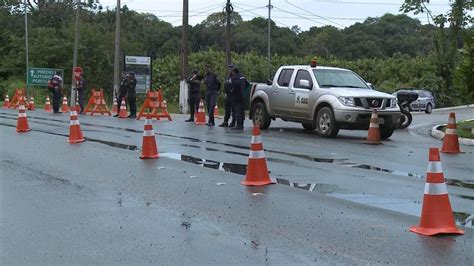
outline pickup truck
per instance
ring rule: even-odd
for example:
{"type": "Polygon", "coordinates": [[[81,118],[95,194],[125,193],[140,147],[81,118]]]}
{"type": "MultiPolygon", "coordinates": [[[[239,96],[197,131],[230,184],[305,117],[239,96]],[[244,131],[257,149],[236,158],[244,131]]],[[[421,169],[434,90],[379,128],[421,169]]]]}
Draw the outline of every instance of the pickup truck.
{"type": "Polygon", "coordinates": [[[325,137],[335,137],[340,129],[363,130],[368,130],[372,110],[377,108],[381,139],[386,139],[390,137],[399,124],[401,113],[395,96],[374,90],[371,84],[366,82],[356,73],[347,69],[318,66],[293,65],[295,66],[281,66],[276,73],[272,82],[268,80],[267,84],[253,84],[250,95],[250,118],[255,124],[259,124],[261,129],[268,129],[272,120],[279,118],[283,120],[301,123],[306,130],[316,130],[319,135],[325,137]]]}

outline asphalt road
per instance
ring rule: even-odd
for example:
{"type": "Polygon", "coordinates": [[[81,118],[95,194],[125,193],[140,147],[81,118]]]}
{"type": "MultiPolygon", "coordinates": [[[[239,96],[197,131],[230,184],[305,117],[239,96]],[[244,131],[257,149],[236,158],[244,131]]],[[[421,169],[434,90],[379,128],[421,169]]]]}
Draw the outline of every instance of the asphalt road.
{"type": "MultiPolygon", "coordinates": [[[[17,110],[0,110],[0,188],[0,264],[118,264],[340,264],[441,264],[472,265],[474,259],[472,219],[474,211],[473,147],[462,146],[463,155],[442,155],[442,162],[455,217],[466,235],[426,237],[409,232],[407,228],[418,223],[422,200],[429,147],[441,147],[441,142],[428,136],[432,125],[446,122],[449,112],[436,112],[430,115],[417,114],[410,129],[397,131],[384,145],[374,146],[364,144],[366,131],[342,131],[336,139],[324,139],[311,132],[305,132],[299,124],[276,121],[262,135],[271,177],[280,184],[257,188],[240,186],[247,160],[251,131],[249,126],[241,133],[184,123],[185,116],[175,114],[173,122],[163,121],[153,122],[161,158],[154,160],[139,160],[144,121],[95,116],[80,116],[81,127],[88,141],[75,145],[67,144],[69,115],[52,115],[39,110],[27,113],[32,132],[20,134],[15,132],[17,110]]],[[[458,120],[474,117],[473,109],[456,110],[458,120]]]]}

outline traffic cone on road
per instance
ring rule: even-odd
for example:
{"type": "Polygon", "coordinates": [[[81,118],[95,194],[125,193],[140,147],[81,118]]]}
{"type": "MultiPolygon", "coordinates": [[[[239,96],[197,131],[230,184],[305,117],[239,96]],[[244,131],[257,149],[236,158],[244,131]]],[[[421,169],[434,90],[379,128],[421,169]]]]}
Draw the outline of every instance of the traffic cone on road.
{"type": "Polygon", "coordinates": [[[380,132],[379,125],[379,120],[376,109],[374,109],[372,113],[372,115],[370,119],[370,123],[369,127],[367,140],[366,143],[371,144],[381,144],[380,132]]]}
{"type": "Polygon", "coordinates": [[[35,110],[34,99],[34,97],[31,97],[28,105],[28,110],[35,110]]]}
{"type": "Polygon", "coordinates": [[[245,180],[241,182],[242,185],[251,186],[262,186],[275,183],[270,178],[268,171],[265,155],[263,148],[263,144],[261,140],[260,131],[259,125],[255,124],[252,131],[252,137],[249,157],[247,170],[245,180]]]}
{"type": "Polygon", "coordinates": [[[29,127],[27,119],[26,109],[23,103],[22,102],[19,106],[19,110],[17,124],[16,131],[19,132],[27,132],[31,130],[29,127]]]}
{"type": "Polygon", "coordinates": [[[4,101],[3,108],[9,108],[10,106],[10,100],[8,94],[6,94],[4,101]]]}
{"type": "Polygon", "coordinates": [[[441,164],[439,152],[438,148],[430,148],[429,153],[429,160],[425,186],[421,217],[419,226],[414,226],[410,227],[410,231],[420,234],[429,236],[442,233],[451,234],[463,234],[465,232],[456,228],[453,214],[445,182],[441,164]]]}
{"type": "Polygon", "coordinates": [[[113,105],[112,112],[113,114],[117,114],[118,113],[117,106],[117,102],[116,97],[113,97],[113,105]]]}
{"type": "Polygon", "coordinates": [[[49,96],[47,98],[46,96],[46,100],[45,104],[44,109],[46,112],[51,112],[52,110],[51,108],[51,104],[49,96]]]}
{"type": "Polygon", "coordinates": [[[64,95],[63,99],[61,111],[62,112],[64,113],[69,111],[68,102],[66,95],[65,97],[64,95]]]}
{"type": "Polygon", "coordinates": [[[443,153],[449,153],[454,154],[461,153],[459,145],[459,141],[458,139],[456,122],[455,113],[451,112],[449,116],[448,123],[447,127],[445,131],[445,137],[444,137],[442,146],[441,151],[443,153]]]}
{"type": "Polygon", "coordinates": [[[206,123],[205,113],[204,108],[204,103],[202,99],[201,100],[199,104],[199,108],[197,114],[196,112],[196,116],[195,125],[205,125],[206,123]]]}
{"type": "Polygon", "coordinates": [[[82,110],[82,109],[79,104],[79,100],[77,96],[76,95],[75,108],[76,112],[81,112],[82,110]]]}
{"type": "Polygon", "coordinates": [[[213,114],[215,118],[219,117],[219,111],[217,103],[216,104],[214,108],[213,113],[213,114]]]}
{"type": "Polygon", "coordinates": [[[122,98],[119,114],[118,118],[127,118],[128,115],[127,110],[125,99],[126,98],[122,98]]]}
{"type": "Polygon", "coordinates": [[[159,158],[159,156],[156,142],[155,135],[152,124],[151,123],[151,118],[149,115],[145,121],[143,137],[142,146],[142,155],[139,157],[142,159],[152,159],[159,158]]]}
{"type": "Polygon", "coordinates": [[[77,143],[85,141],[80,126],[77,113],[74,106],[71,108],[70,117],[70,128],[69,139],[69,143],[77,143]]]}

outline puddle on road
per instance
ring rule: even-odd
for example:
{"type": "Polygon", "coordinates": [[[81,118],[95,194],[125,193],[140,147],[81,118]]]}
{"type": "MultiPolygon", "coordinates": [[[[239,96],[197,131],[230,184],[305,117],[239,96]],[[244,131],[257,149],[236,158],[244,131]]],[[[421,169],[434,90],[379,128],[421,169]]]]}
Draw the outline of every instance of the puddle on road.
{"type": "Polygon", "coordinates": [[[393,174],[401,176],[414,177],[418,178],[419,179],[424,179],[424,176],[420,174],[407,172],[391,170],[365,164],[356,164],[352,165],[347,165],[354,168],[358,168],[362,169],[369,170],[384,172],[393,174]]]}
{"type": "Polygon", "coordinates": [[[470,189],[474,189],[474,181],[462,180],[447,178],[445,178],[446,184],[449,185],[453,186],[462,187],[470,189]]]}
{"type": "Polygon", "coordinates": [[[204,159],[182,154],[164,152],[166,153],[160,153],[160,156],[169,158],[186,162],[192,163],[196,165],[199,165],[203,167],[222,171],[229,172],[241,175],[246,175],[247,165],[242,164],[230,163],[224,163],[212,160],[204,159]]]}

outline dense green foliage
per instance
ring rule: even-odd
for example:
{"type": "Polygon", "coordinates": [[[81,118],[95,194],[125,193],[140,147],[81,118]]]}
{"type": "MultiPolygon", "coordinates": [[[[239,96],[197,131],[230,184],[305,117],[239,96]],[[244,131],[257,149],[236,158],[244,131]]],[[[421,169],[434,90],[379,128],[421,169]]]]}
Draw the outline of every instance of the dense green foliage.
{"type": "MultiPolygon", "coordinates": [[[[417,20],[404,15],[387,14],[379,18],[371,18],[341,30],[331,26],[313,27],[306,31],[300,31],[297,27],[289,28],[272,25],[272,71],[284,64],[307,64],[312,56],[317,56],[320,65],[336,66],[353,69],[379,89],[390,92],[400,87],[426,87],[434,92],[441,106],[474,102],[472,71],[473,28],[463,24],[453,33],[450,28],[423,25],[417,20]],[[452,34],[456,34],[454,39],[457,46],[453,49],[452,34]]],[[[181,27],[175,27],[151,14],[136,13],[124,6],[121,11],[122,28],[121,41],[121,55],[150,55],[154,60],[153,79],[155,85],[162,85],[170,102],[177,100],[180,68],[179,60],[181,27]]],[[[61,68],[65,70],[65,85],[70,84],[74,36],[75,7],[69,0],[62,3],[47,3],[36,1],[42,4],[29,6],[29,24],[30,66],[39,67],[61,68]]],[[[102,87],[110,94],[112,90],[115,16],[115,10],[103,10],[96,5],[82,6],[78,63],[85,71],[89,87],[102,87]]],[[[22,86],[25,74],[25,60],[24,19],[22,7],[13,1],[3,1],[0,11],[0,93],[22,86]]],[[[251,81],[261,82],[266,80],[267,66],[266,62],[267,42],[266,35],[267,19],[257,18],[244,22],[237,12],[232,19],[232,59],[251,81]]],[[[224,17],[222,13],[215,13],[199,24],[189,28],[190,36],[190,69],[202,70],[203,63],[212,63],[221,77],[225,76],[224,37],[224,17]]],[[[35,88],[38,93],[45,88],[35,88]]]]}

